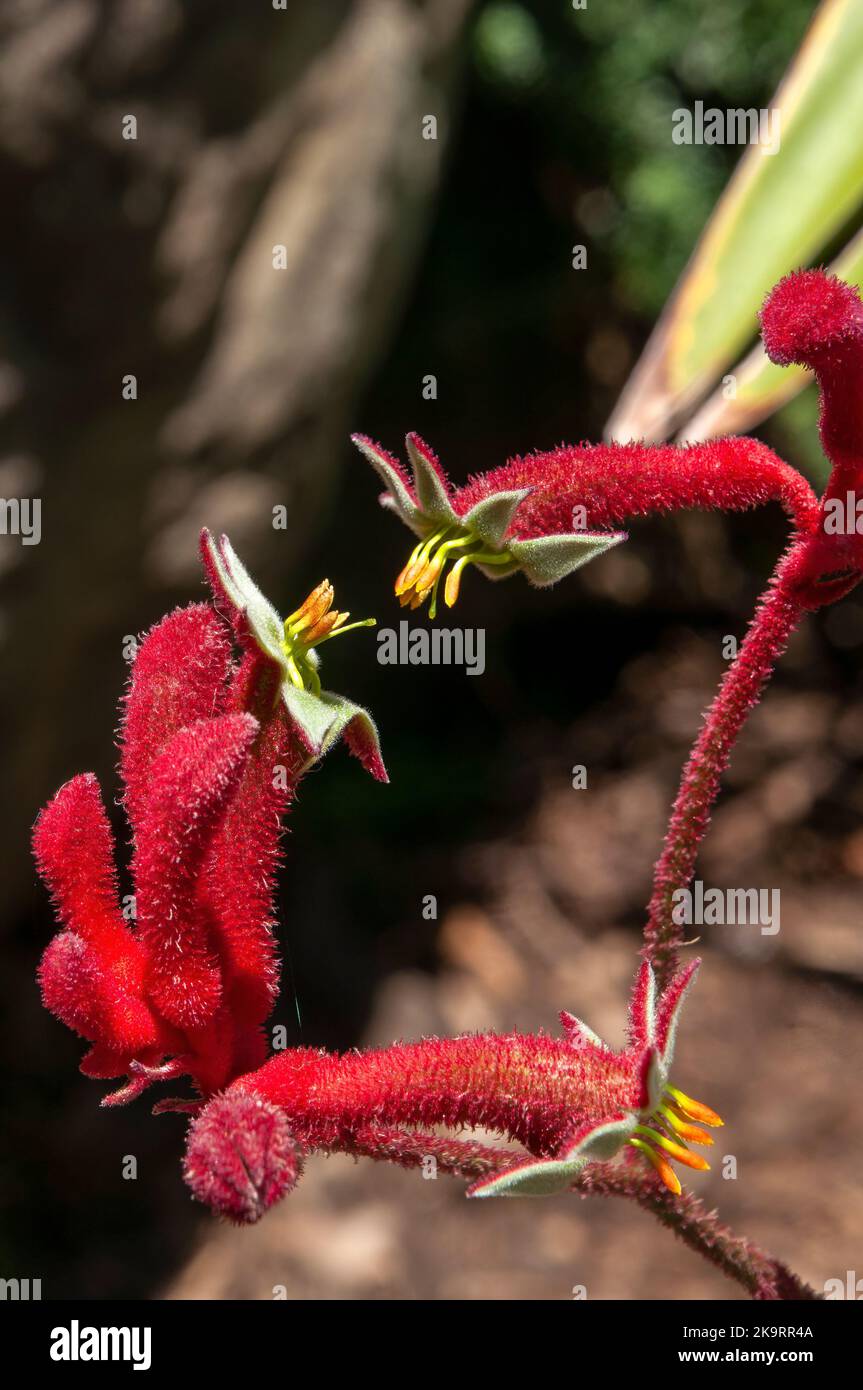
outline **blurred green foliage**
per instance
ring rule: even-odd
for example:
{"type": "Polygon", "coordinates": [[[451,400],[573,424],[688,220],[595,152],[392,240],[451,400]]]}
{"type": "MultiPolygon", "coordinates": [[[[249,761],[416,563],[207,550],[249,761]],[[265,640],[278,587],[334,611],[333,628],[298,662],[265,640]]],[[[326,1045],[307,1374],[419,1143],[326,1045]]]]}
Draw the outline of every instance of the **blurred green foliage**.
{"type": "Polygon", "coordinates": [[[614,283],[627,308],[654,316],[662,307],[740,153],[722,146],[699,146],[696,160],[682,161],[670,138],[670,111],[699,99],[721,106],[762,106],[771,96],[812,15],[811,0],[724,0],[720,5],[691,0],[589,0],[585,9],[575,9],[564,0],[536,0],[530,5],[494,0],[480,10],[473,35],[476,71],[502,104],[515,103],[545,130],[547,147],[573,162],[593,192],[575,210],[594,243],[603,247],[613,262],[614,283]]]}

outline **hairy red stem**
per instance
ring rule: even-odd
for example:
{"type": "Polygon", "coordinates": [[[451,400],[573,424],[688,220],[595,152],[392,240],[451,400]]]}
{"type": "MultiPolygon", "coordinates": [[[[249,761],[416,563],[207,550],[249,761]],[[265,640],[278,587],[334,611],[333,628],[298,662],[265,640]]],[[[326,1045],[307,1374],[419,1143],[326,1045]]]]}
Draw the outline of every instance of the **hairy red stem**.
{"type": "Polygon", "coordinates": [[[686,764],[659,859],[655,867],[653,892],[648,910],[644,954],[654,967],[661,985],[667,984],[677,965],[678,949],[684,938],[684,926],[673,921],[674,892],[687,886],[692,877],[699,847],[709,824],[711,811],[736,738],[761,693],[805,608],[795,591],[801,563],[807,547],[805,540],[792,548],[781,561],[751,623],[746,637],[725,676],[686,764]]]}
{"type": "Polygon", "coordinates": [[[589,1166],[572,1187],[584,1197],[591,1195],[621,1196],[634,1201],[677,1235],[690,1249],[701,1255],[728,1277],[744,1287],[753,1298],[761,1300],[815,1300],[821,1296],[781,1262],[744,1237],[736,1235],[720,1221],[716,1213],[707,1211],[701,1201],[689,1191],[675,1197],[651,1175],[633,1174],[626,1166],[598,1163],[589,1166]]]}

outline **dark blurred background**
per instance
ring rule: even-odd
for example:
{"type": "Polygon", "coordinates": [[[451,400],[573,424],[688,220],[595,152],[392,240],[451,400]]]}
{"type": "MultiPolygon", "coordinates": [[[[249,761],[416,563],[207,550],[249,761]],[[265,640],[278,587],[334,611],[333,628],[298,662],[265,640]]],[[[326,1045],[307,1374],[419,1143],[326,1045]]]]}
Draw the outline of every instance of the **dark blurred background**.
{"type": "MultiPolygon", "coordinates": [[[[114,804],[116,704],[127,675],[123,640],[201,593],[195,550],[199,525],[225,530],[284,613],[326,573],[343,608],[396,624],[392,582],[411,548],[408,533],[376,506],[377,481],[347,441],[358,428],[397,452],[408,428],[427,436],[457,481],[527,449],[597,437],[734,164],[734,149],[672,147],[669,114],[678,104],[765,105],[812,13],[805,0],[597,0],[578,13],[564,0],[470,4],[468,0],[295,0],[284,11],[211,0],[7,0],[0,8],[0,295],[1,494],[42,497],[42,544],[2,536],[4,951],[2,1015],[5,1096],[0,1276],[43,1279],[43,1296],[269,1297],[282,1284],[290,1297],[567,1298],[578,1284],[592,1297],[734,1297],[736,1292],[640,1213],[600,1202],[465,1204],[459,1184],[342,1160],[313,1160],[297,1192],[252,1233],[222,1229],[192,1204],[180,1176],[183,1120],[150,1117],[146,1101],[113,1114],[99,1111],[100,1086],[77,1074],[82,1045],[40,1007],[33,974],[53,921],[29,859],[28,832],[39,806],[75,771],[93,769],[114,804]],[[588,270],[571,269],[573,244],[588,246],[588,270]],[[288,532],[271,527],[276,504],[288,506],[288,532]],[[138,1158],[138,1180],[122,1179],[123,1156],[138,1158]],[[437,116],[438,140],[421,138],[426,114],[437,116]],[[287,268],[272,269],[274,244],[287,246],[287,268]],[[123,400],[122,379],[137,376],[137,400],[123,400]],[[426,375],[437,377],[437,400],[422,397],[426,375]]],[[[392,785],[381,789],[340,748],[307,781],[292,818],[282,896],[283,992],[277,1015],[293,1042],[333,1047],[489,1027],[555,1028],[558,1009],[571,1008],[617,1042],[662,826],[685,753],[723,668],[722,638],[740,634],[784,539],[784,519],[771,511],[729,521],[698,515],[636,526],[631,542],[549,593],[466,576],[457,620],[487,629],[487,671],[378,666],[369,633],[326,648],[325,684],[369,705],[380,725],[392,785]],[[572,765],[587,765],[588,791],[571,789],[572,765]],[[437,895],[438,920],[422,919],[424,895],[437,895]]],[[[727,1115],[721,1150],[739,1160],[735,1182],[714,1173],[693,1183],[731,1220],[819,1285],[860,1265],[860,1103],[848,1086],[860,1049],[863,697],[858,658],[863,610],[854,596],[801,631],[739,749],[699,871],[712,884],[782,887],[780,935],[716,927],[680,1042],[679,1081],[727,1115]]],[[[763,429],[764,438],[817,481],[821,465],[811,390],[763,429]]]]}

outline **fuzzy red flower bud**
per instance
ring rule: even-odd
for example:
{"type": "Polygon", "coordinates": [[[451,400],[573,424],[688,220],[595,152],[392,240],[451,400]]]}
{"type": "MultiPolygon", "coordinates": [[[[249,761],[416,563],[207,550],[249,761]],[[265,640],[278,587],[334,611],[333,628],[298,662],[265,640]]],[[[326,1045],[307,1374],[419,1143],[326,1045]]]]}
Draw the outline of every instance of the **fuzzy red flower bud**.
{"type": "Polygon", "coordinates": [[[278,1108],[252,1095],[235,1092],[215,1097],[190,1127],[184,1164],[184,1176],[195,1197],[235,1224],[254,1223],[277,1201],[293,1188],[302,1170],[302,1154],[291,1134],[286,1118],[278,1108]]]}
{"type": "Polygon", "coordinates": [[[34,828],[33,845],[39,871],[54,899],[59,919],[83,940],[98,948],[106,960],[125,957],[132,947],[132,940],[117,904],[117,884],[110,825],[102,803],[97,780],[92,774],[81,774],[66,783],[39,816],[34,828]]]}
{"type": "Polygon", "coordinates": [[[98,956],[79,935],[70,931],[60,932],[48,945],[40,963],[38,974],[44,1006],[80,1036],[95,1042],[107,1032],[108,1025],[103,988],[104,972],[98,956]]]}
{"type": "Polygon", "coordinates": [[[770,359],[784,366],[794,362],[809,367],[817,377],[821,395],[820,431],[823,447],[835,470],[824,496],[834,496],[847,487],[859,486],[863,477],[863,413],[859,404],[863,396],[863,304],[856,288],[821,270],[795,271],[780,282],[767,297],[761,315],[762,336],[770,359]]]}
{"type": "Polygon", "coordinates": [[[127,926],[119,909],[110,828],[94,776],[82,775],[67,782],[41,814],[34,829],[34,850],[40,872],[55,899],[59,918],[71,929],[59,935],[47,948],[40,966],[39,976],[45,1006],[85,1038],[131,1052],[156,1045],[160,1027],[142,990],[147,960],[140,943],[127,926]]]}

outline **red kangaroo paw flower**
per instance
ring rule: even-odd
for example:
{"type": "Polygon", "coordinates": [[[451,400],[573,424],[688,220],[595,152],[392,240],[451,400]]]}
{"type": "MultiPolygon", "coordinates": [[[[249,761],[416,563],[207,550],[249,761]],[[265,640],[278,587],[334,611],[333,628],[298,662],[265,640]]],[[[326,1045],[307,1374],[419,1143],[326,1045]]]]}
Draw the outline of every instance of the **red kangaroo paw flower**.
{"type": "Polygon", "coordinates": [[[511,534],[517,538],[547,535],[572,529],[573,508],[584,506],[589,529],[615,527],[635,518],[686,509],[741,511],[778,500],[799,530],[811,528],[817,514],[816,499],[805,479],[758,440],[737,436],[695,445],[671,446],[592,444],[568,446],[513,459],[505,466],[473,480],[456,494],[457,506],[468,507],[504,488],[532,488],[512,519],[511,534]]]}
{"type": "Polygon", "coordinates": [[[150,770],[148,795],[142,809],[139,840],[134,859],[138,928],[148,955],[146,992],[162,1015],[179,1028],[200,1028],[212,1016],[221,998],[222,980],[207,916],[197,894],[197,876],[215,827],[237,787],[259,724],[251,715],[231,714],[212,720],[200,720],[176,733],[161,751],[150,770]]]}
{"type": "Polygon", "coordinates": [[[286,1050],[271,1058],[248,1082],[255,1092],[282,1107],[294,1132],[310,1147],[330,1147],[342,1132],[370,1120],[382,1124],[489,1128],[536,1151],[549,1154],[572,1127],[573,1115],[582,1112],[612,1113],[637,1100],[641,1088],[630,1058],[609,1052],[600,1055],[572,1048],[567,1041],[529,1035],[474,1035],[455,1039],[432,1039],[337,1057],[300,1050],[286,1050]]]}
{"type": "Polygon", "coordinates": [[[491,578],[504,578],[520,569],[534,586],[550,585],[627,537],[618,528],[633,518],[683,509],[742,510],[774,500],[781,502],[801,533],[814,529],[819,505],[806,480],[756,439],[732,438],[684,447],[609,444],[568,446],[512,459],[504,466],[473,478],[462,488],[453,488],[429,447],[415,434],[407,436],[407,449],[415,472],[412,485],[386,452],[362,435],[353,439],[388,487],[382,499],[420,539],[396,581],[395,590],[401,604],[416,608],[430,597],[430,616],[435,617],[438,590],[449,565],[443,597],[450,608],[456,601],[463,571],[471,564],[491,578]]]}
{"type": "MultiPolygon", "coordinates": [[[[124,698],[121,741],[125,807],[134,832],[132,923],[119,911],[110,830],[94,777],[80,776],[64,786],[38,819],[34,831],[34,853],[65,930],[48,946],[38,973],[45,1005],[93,1044],[80,1068],[94,1078],[128,1078],[103,1104],[124,1104],[155,1083],[188,1075],[204,1098],[264,1061],[267,1048],[262,1026],[274,1002],[278,981],[272,898],[283,817],[303,772],[343,733],[374,775],[386,780],[372,720],[357,705],[319,689],[317,647],[329,637],[348,630],[346,616],[332,609],[332,588],[324,583],[283,625],[253,584],[226,540],[205,546],[205,559],[243,639],[242,660],[233,662],[230,626],[209,605],[194,605],[170,614],[140,643],[124,698]],[[275,657],[268,646],[275,630],[278,640],[275,657]]],[[[172,1100],[172,1108],[195,1108],[197,1099],[172,1100]]]]}
{"type": "MultiPolygon", "coordinates": [[[[686,989],[697,967],[697,961],[660,996],[648,966],[642,966],[634,986],[630,1017],[638,1020],[639,1037],[619,1054],[606,1046],[584,1025],[567,1014],[565,1040],[519,1033],[434,1039],[339,1056],[309,1049],[292,1049],[279,1053],[206,1106],[190,1135],[192,1187],[207,1201],[209,1165],[224,1170],[221,1148],[215,1156],[195,1136],[209,1133],[209,1112],[221,1137],[227,1100],[253,1096],[283,1116],[285,1130],[306,1148],[359,1153],[416,1167],[426,1153],[478,1180],[469,1195],[539,1195],[569,1188],[588,1163],[609,1159],[626,1147],[643,1153],[673,1191],[681,1191],[670,1160],[701,1170],[710,1166],[683,1141],[710,1143],[710,1135],[691,1120],[718,1125],[719,1117],[669,1085],[677,1019],[686,989]],[[528,1154],[517,1156],[466,1141],[415,1132],[436,1125],[456,1129],[482,1127],[523,1145],[528,1154]]],[[[226,1197],[215,1178],[218,1210],[225,1210],[226,1197]]]]}
{"type": "Polygon", "coordinates": [[[277,711],[250,750],[222,820],[208,846],[199,881],[199,902],[218,933],[226,1006],[237,1025],[259,1026],[270,1012],[277,994],[279,979],[276,942],[273,935],[274,919],[273,888],[280,859],[282,820],[295,793],[302,769],[302,759],[281,711],[277,711]]]}

